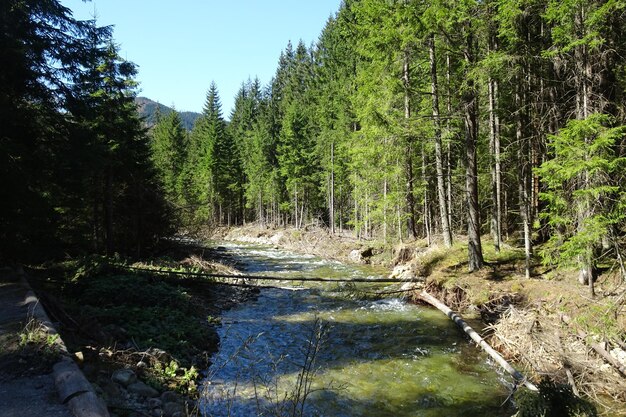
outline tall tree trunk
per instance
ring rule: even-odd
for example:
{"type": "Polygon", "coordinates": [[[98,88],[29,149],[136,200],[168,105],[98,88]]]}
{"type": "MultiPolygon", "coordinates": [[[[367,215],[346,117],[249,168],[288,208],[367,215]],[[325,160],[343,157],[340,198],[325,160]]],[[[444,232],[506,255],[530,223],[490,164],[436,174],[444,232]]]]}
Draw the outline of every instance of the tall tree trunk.
{"type": "MultiPolygon", "coordinates": [[[[468,208],[468,255],[469,271],[472,272],[481,269],[484,265],[484,261],[481,242],[480,225],[481,227],[478,193],[478,183],[477,156],[476,152],[478,137],[478,97],[476,89],[472,80],[468,78],[467,83],[467,89],[464,94],[464,118],[466,133],[466,197],[468,208]]],[[[466,61],[470,67],[474,64],[473,47],[474,40],[470,31],[466,39],[467,43],[464,53],[466,61]]]]}
{"type": "Polygon", "coordinates": [[[522,225],[522,234],[524,239],[525,257],[525,277],[530,279],[531,273],[532,240],[531,233],[530,200],[529,196],[530,184],[530,166],[531,162],[529,152],[528,139],[526,133],[527,122],[526,117],[526,101],[525,86],[523,77],[518,77],[515,97],[517,110],[516,115],[516,140],[518,144],[518,155],[519,177],[518,187],[519,189],[519,208],[522,225]]]}
{"type": "Polygon", "coordinates": [[[331,230],[331,234],[335,235],[335,193],[334,186],[335,188],[334,167],[334,139],[331,143],[331,162],[330,185],[330,193],[329,214],[331,230]]]}
{"type": "MultiPolygon", "coordinates": [[[[413,155],[413,138],[411,133],[407,132],[406,138],[405,161],[406,187],[406,199],[408,215],[408,228],[414,239],[417,238],[415,201],[414,190],[413,155]]],[[[409,54],[406,50],[404,54],[403,67],[404,97],[404,105],[406,125],[407,130],[409,127],[409,120],[411,116],[410,101],[410,85],[409,62],[409,54]]]]}
{"type": "Polygon", "coordinates": [[[493,79],[489,79],[489,111],[490,133],[490,148],[493,158],[493,162],[491,167],[492,185],[492,209],[491,230],[494,242],[496,252],[500,252],[502,237],[501,233],[502,227],[501,179],[501,155],[499,127],[499,118],[497,114],[497,99],[498,85],[497,81],[493,79]]]}
{"type": "MultiPolygon", "coordinates": [[[[501,202],[501,166],[500,143],[500,125],[498,111],[498,82],[490,76],[488,82],[489,121],[490,139],[490,150],[493,160],[491,167],[492,185],[492,202],[491,231],[496,252],[500,252],[502,223],[501,215],[502,211],[501,202]]],[[[497,42],[494,34],[490,34],[489,39],[489,47],[492,51],[497,50],[497,42]]]]}
{"type": "Polygon", "coordinates": [[[427,158],[424,144],[423,143],[421,148],[422,158],[422,180],[423,184],[425,184],[424,188],[423,207],[423,216],[424,234],[426,237],[428,246],[432,246],[431,227],[431,220],[430,216],[429,209],[430,204],[428,195],[429,189],[427,178],[427,158]]]}
{"type": "MultiPolygon", "coordinates": [[[[591,114],[591,107],[592,93],[591,78],[593,74],[592,67],[589,55],[588,46],[583,44],[578,46],[575,51],[577,67],[577,75],[576,79],[577,87],[577,118],[581,120],[587,119],[591,114]]],[[[594,257],[596,248],[592,242],[587,249],[585,254],[580,256],[580,262],[581,266],[580,270],[579,279],[580,283],[589,285],[588,286],[591,297],[595,297],[594,282],[596,278],[596,271],[594,257]]],[[[591,202],[585,199],[583,203],[578,206],[578,228],[583,228],[584,220],[594,215],[591,202]]],[[[592,187],[592,175],[589,171],[585,171],[581,176],[580,183],[580,189],[587,190],[592,187]]],[[[577,25],[584,31],[584,23],[586,18],[584,7],[582,7],[575,20],[577,25]]],[[[585,137],[585,144],[590,145],[591,139],[585,137]]]]}
{"type": "Polygon", "coordinates": [[[429,49],[431,80],[432,104],[433,123],[434,125],[435,151],[437,180],[437,191],[444,244],[448,248],[452,246],[452,235],[449,222],[444,176],[443,161],[441,130],[441,124],[439,110],[439,99],[437,75],[435,40],[434,34],[430,34],[429,49]]]}
{"type": "MultiPolygon", "coordinates": [[[[452,204],[452,140],[449,138],[447,145],[447,155],[446,159],[447,171],[447,195],[448,217],[448,223],[452,234],[453,227],[452,212],[453,211],[452,204]]],[[[447,97],[446,101],[447,113],[446,123],[448,136],[451,134],[450,120],[452,116],[452,102],[451,79],[451,63],[450,54],[446,54],[446,69],[447,97]]]]}

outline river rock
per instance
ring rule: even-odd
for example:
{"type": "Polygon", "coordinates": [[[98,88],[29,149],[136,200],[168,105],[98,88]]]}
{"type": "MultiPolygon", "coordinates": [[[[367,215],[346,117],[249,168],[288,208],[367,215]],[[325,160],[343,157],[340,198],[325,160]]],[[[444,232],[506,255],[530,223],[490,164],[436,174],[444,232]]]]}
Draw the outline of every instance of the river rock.
{"type": "Polygon", "coordinates": [[[348,257],[351,262],[357,263],[366,264],[370,262],[369,258],[373,255],[373,248],[367,248],[365,249],[355,249],[351,251],[348,257]]]}
{"type": "Polygon", "coordinates": [[[393,279],[404,280],[411,280],[416,277],[413,269],[410,264],[404,264],[400,265],[397,265],[393,270],[389,278],[393,279]]]}
{"type": "Polygon", "coordinates": [[[113,381],[125,387],[137,381],[137,378],[133,370],[128,369],[117,369],[113,374],[111,378],[113,381]]]}
{"type": "Polygon", "coordinates": [[[406,282],[401,286],[400,291],[415,291],[419,290],[423,288],[423,282],[406,282]]]}
{"type": "Polygon", "coordinates": [[[146,404],[147,404],[148,408],[153,409],[161,408],[162,404],[162,402],[160,399],[156,398],[149,398],[146,404]]]}
{"type": "Polygon", "coordinates": [[[177,413],[183,413],[184,409],[183,405],[177,402],[167,402],[169,403],[164,403],[163,408],[163,415],[166,417],[172,417],[177,413]]]}
{"type": "Polygon", "coordinates": [[[138,380],[137,382],[130,384],[127,388],[129,392],[134,393],[143,397],[150,398],[159,396],[159,392],[153,388],[144,383],[138,380]]]}
{"type": "Polygon", "coordinates": [[[166,391],[162,393],[160,398],[161,400],[164,404],[166,403],[175,402],[177,403],[182,401],[181,398],[176,392],[172,391],[166,391]]]}

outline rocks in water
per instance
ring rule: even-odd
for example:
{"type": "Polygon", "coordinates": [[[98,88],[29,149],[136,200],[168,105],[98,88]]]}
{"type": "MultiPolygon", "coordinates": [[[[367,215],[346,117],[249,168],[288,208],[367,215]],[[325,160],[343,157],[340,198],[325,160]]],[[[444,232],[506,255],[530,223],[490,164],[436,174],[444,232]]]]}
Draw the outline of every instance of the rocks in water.
{"type": "Polygon", "coordinates": [[[159,392],[153,388],[146,384],[140,381],[138,381],[128,385],[127,390],[132,393],[148,398],[157,397],[159,396],[159,392]]]}
{"type": "Polygon", "coordinates": [[[137,381],[137,378],[133,370],[128,369],[118,369],[112,374],[111,380],[125,387],[130,385],[137,381]]]}
{"type": "Polygon", "coordinates": [[[370,258],[374,253],[373,248],[366,248],[364,249],[355,249],[351,251],[348,257],[351,262],[365,264],[370,264],[370,258]]]}

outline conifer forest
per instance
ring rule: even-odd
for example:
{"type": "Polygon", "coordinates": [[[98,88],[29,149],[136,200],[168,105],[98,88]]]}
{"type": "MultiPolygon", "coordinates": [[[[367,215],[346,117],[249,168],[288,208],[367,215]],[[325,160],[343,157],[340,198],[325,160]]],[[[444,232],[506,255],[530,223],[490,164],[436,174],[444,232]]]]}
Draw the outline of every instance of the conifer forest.
{"type": "Polygon", "coordinates": [[[482,241],[490,238],[498,249],[505,240],[524,246],[529,274],[531,257],[539,256],[546,264],[576,267],[591,291],[598,267],[611,261],[624,270],[622,256],[626,243],[626,32],[626,3],[622,0],[454,1],[344,0],[312,45],[287,42],[270,83],[264,85],[257,79],[243,80],[231,113],[224,115],[217,84],[197,87],[208,90],[202,114],[189,133],[175,112],[157,116],[157,124],[148,130],[138,116],[134,100],[137,93],[136,66],[120,57],[110,27],[99,27],[96,21],[77,21],[57,0],[8,0],[0,6],[1,43],[0,96],[0,240],[1,257],[7,260],[81,252],[139,254],[176,229],[249,223],[300,228],[314,225],[363,238],[375,237],[391,242],[423,238],[449,246],[458,239],[468,242],[469,270],[483,267],[482,241]]]}

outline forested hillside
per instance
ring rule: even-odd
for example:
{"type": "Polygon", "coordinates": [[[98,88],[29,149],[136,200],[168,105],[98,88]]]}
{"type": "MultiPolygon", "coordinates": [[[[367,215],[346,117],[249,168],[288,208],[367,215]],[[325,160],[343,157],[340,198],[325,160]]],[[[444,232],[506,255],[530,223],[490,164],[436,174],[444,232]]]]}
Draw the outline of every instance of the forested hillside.
{"type": "Polygon", "coordinates": [[[581,283],[588,283],[593,294],[593,279],[600,264],[622,267],[625,226],[625,99],[625,3],[621,1],[538,1],[391,2],[379,0],[347,0],[327,23],[314,46],[288,44],[281,55],[274,78],[265,87],[257,80],[243,82],[228,124],[224,120],[216,85],[210,86],[203,114],[187,138],[176,118],[164,117],[154,131],[154,147],[170,151],[176,158],[154,155],[171,203],[178,208],[178,220],[184,224],[237,224],[249,221],[300,228],[312,223],[327,226],[332,232],[350,230],[360,237],[376,236],[389,241],[423,238],[450,246],[457,236],[467,237],[470,271],[483,267],[482,240],[489,234],[498,250],[504,240],[525,246],[527,277],[532,273],[530,260],[540,243],[542,260],[552,265],[578,267],[581,283]]]}
{"type": "Polygon", "coordinates": [[[345,1],[327,22],[315,45],[288,44],[280,56],[274,78],[264,87],[258,79],[243,82],[227,123],[223,114],[217,85],[210,85],[203,111],[188,134],[178,113],[157,112],[158,122],[149,139],[136,112],[135,66],[119,57],[110,28],[74,20],[68,10],[52,0],[41,2],[5,2],[2,7],[3,42],[2,99],[2,206],[0,216],[4,256],[43,245],[56,250],[71,247],[100,252],[139,251],[168,229],[170,222],[185,226],[232,224],[255,221],[262,224],[303,226],[315,224],[389,241],[423,238],[450,246],[456,236],[467,238],[470,271],[483,267],[482,241],[489,232],[497,249],[505,239],[525,246],[528,276],[536,245],[546,263],[580,268],[580,281],[591,285],[598,266],[617,261],[621,270],[624,241],[624,97],[625,77],[624,3],[620,1],[576,2],[385,2],[381,0],[345,1]]]}
{"type": "Polygon", "coordinates": [[[187,111],[178,111],[173,108],[164,105],[145,97],[136,97],[135,101],[138,107],[140,117],[141,117],[148,128],[153,127],[156,123],[157,119],[159,115],[165,115],[173,111],[177,111],[181,119],[184,129],[191,130],[196,120],[200,115],[199,113],[187,111]]]}

